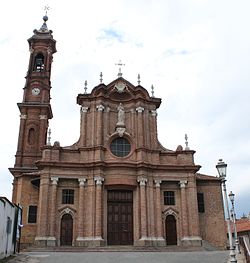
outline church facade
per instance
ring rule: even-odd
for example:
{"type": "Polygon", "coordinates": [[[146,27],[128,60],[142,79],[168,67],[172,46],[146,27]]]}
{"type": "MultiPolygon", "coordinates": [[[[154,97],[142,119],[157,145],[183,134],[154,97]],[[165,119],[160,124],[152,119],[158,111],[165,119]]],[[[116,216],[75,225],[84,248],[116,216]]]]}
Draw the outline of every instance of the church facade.
{"type": "Polygon", "coordinates": [[[62,147],[58,141],[51,145],[48,133],[49,120],[53,117],[50,101],[51,84],[50,80],[53,55],[56,51],[56,43],[52,35],[52,31],[48,30],[45,15],[44,23],[40,29],[34,31],[34,35],[28,40],[30,49],[30,58],[22,102],[18,104],[20,112],[20,125],[15,165],[10,170],[13,176],[13,202],[21,204],[23,211],[23,225],[21,242],[24,246],[35,244],[42,246],[106,246],[113,245],[158,246],[174,245],[181,246],[202,246],[204,241],[223,249],[226,243],[223,203],[220,181],[217,177],[198,174],[200,166],[195,164],[194,159],[195,151],[178,146],[176,150],[168,150],[159,143],[157,136],[157,110],[160,106],[162,100],[149,94],[139,83],[135,86],[118,74],[118,78],[106,85],[101,81],[90,93],[78,94],[77,99],[81,115],[79,140],[71,146],[62,147]]]}

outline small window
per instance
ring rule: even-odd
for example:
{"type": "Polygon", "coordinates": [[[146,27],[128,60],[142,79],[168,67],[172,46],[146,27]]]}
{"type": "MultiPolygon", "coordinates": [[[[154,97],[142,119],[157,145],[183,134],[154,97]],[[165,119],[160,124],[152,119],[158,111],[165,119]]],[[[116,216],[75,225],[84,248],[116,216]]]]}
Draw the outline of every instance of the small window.
{"type": "Polygon", "coordinates": [[[116,138],[111,142],[110,149],[113,154],[118,157],[123,157],[127,156],[130,152],[131,150],[131,146],[128,140],[124,138],[116,138]]]}
{"type": "Polygon", "coordinates": [[[74,190],[70,189],[63,189],[62,192],[62,204],[74,204],[74,190]]]}
{"type": "Polygon", "coordinates": [[[42,54],[38,54],[35,58],[34,66],[33,70],[39,72],[43,71],[44,69],[44,56],[42,54]]]}
{"type": "Polygon", "coordinates": [[[204,194],[202,193],[197,193],[198,208],[198,212],[200,213],[204,213],[205,211],[204,198],[204,194]]]}
{"type": "Polygon", "coordinates": [[[173,191],[164,191],[164,205],[175,205],[175,192],[173,191]]]}
{"type": "Polygon", "coordinates": [[[6,230],[7,234],[10,234],[11,232],[12,225],[12,221],[10,217],[7,217],[7,221],[6,230]]]}
{"type": "Polygon", "coordinates": [[[36,223],[37,219],[37,206],[29,206],[28,219],[28,223],[36,223]]]}

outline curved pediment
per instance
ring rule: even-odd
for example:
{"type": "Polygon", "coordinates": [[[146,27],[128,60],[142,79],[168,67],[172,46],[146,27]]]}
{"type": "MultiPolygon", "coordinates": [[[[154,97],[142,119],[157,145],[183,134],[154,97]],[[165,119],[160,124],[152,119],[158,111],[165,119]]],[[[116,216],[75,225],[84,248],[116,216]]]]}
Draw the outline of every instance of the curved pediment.
{"type": "Polygon", "coordinates": [[[144,101],[147,103],[154,104],[157,109],[161,103],[161,99],[153,97],[151,97],[146,89],[139,85],[135,86],[131,83],[125,79],[120,77],[106,85],[102,83],[97,86],[92,90],[90,94],[84,93],[86,94],[79,94],[77,98],[77,102],[79,105],[83,105],[93,100],[100,98],[101,100],[112,101],[116,103],[119,102],[125,103],[126,102],[131,102],[132,100],[137,101],[144,101]]]}
{"type": "Polygon", "coordinates": [[[150,97],[146,89],[141,86],[135,86],[128,81],[121,77],[118,78],[107,85],[103,84],[101,84],[94,88],[91,93],[91,96],[98,97],[103,96],[112,100],[117,101],[128,101],[132,99],[139,98],[147,100],[150,100],[150,97]]]}

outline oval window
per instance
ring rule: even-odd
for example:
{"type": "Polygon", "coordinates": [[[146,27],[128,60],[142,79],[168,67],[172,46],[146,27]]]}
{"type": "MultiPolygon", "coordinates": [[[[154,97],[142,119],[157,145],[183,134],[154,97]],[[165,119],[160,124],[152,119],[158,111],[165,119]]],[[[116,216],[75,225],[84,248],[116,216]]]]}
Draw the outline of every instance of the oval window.
{"type": "Polygon", "coordinates": [[[113,154],[118,157],[124,157],[128,155],[130,153],[131,149],[131,145],[127,139],[123,138],[117,138],[113,140],[110,145],[110,149],[113,154]]]}

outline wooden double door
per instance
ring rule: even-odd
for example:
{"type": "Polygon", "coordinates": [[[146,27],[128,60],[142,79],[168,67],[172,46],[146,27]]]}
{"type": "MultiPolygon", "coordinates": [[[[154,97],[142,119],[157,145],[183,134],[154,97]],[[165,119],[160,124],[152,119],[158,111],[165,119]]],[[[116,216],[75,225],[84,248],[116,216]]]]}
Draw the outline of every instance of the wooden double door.
{"type": "Polygon", "coordinates": [[[108,190],[107,210],[107,239],[108,245],[133,245],[133,191],[127,190],[108,190]]]}

